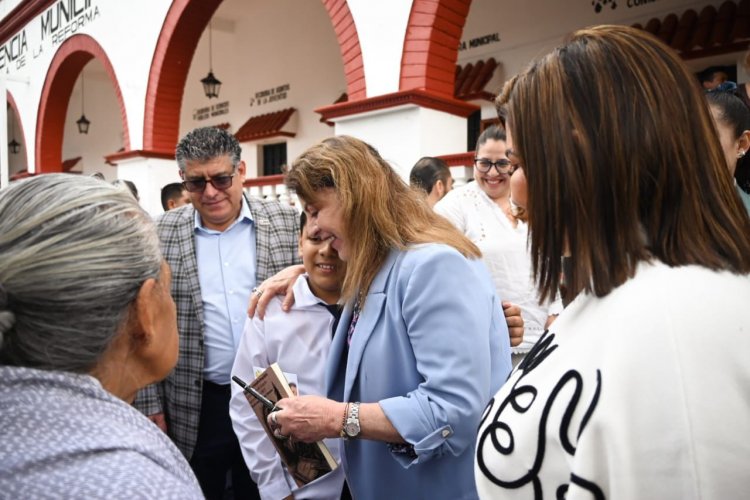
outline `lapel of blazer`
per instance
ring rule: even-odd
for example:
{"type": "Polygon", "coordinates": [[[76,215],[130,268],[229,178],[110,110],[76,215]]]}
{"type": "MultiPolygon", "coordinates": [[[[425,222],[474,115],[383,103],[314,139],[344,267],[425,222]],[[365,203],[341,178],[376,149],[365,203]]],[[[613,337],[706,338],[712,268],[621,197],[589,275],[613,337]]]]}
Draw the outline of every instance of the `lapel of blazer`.
{"type": "MultiPolygon", "coordinates": [[[[365,301],[364,307],[361,311],[349,349],[346,372],[344,391],[344,401],[348,401],[357,375],[365,347],[370,337],[381,318],[386,299],[386,288],[389,276],[398,259],[403,253],[396,250],[392,250],[373,281],[365,301]]],[[[344,343],[346,340],[346,332],[343,333],[344,343]]],[[[345,325],[348,331],[349,322],[345,325]]]]}
{"type": "Polygon", "coordinates": [[[183,218],[177,228],[177,238],[179,250],[185,269],[191,295],[200,325],[204,324],[202,301],[195,246],[194,210],[188,210],[183,218]]]}
{"type": "Polygon", "coordinates": [[[346,368],[346,359],[341,360],[345,352],[345,348],[347,333],[352,316],[353,310],[353,304],[348,302],[345,306],[340,319],[333,339],[330,347],[328,361],[326,367],[326,385],[328,397],[335,400],[342,400],[343,394],[344,380],[346,368]]]}
{"type": "Polygon", "coordinates": [[[256,282],[259,283],[262,281],[261,277],[269,276],[270,256],[271,224],[269,219],[261,203],[253,198],[243,195],[248,204],[253,220],[255,232],[256,250],[256,282]]]}

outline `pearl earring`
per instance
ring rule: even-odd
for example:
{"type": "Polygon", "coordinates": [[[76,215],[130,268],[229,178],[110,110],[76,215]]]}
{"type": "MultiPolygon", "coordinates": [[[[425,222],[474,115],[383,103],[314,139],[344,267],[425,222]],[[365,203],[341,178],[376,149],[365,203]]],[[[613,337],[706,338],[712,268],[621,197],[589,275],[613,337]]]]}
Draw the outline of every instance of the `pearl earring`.
{"type": "Polygon", "coordinates": [[[744,150],[739,150],[737,154],[737,158],[740,159],[744,157],[746,153],[746,151],[744,150]]]}

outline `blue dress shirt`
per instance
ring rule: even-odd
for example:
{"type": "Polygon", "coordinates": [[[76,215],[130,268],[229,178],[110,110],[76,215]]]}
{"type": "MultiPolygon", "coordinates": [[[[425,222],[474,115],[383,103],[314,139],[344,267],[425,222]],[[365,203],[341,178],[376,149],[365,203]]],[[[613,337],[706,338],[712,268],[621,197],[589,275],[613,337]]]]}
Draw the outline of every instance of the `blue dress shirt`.
{"type": "Polygon", "coordinates": [[[255,226],[248,206],[243,197],[240,215],[232,225],[222,232],[204,227],[197,210],[195,214],[195,243],[199,282],[203,301],[205,358],[204,371],[204,379],[217,384],[225,385],[230,383],[231,370],[244,327],[248,299],[256,282],[256,247],[255,226]]]}

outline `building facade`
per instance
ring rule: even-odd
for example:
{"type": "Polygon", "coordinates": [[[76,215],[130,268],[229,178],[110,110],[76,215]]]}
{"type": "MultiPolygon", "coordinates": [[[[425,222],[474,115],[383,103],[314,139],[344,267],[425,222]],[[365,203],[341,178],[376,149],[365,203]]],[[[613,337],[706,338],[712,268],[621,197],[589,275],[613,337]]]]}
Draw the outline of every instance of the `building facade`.
{"type": "Polygon", "coordinates": [[[479,130],[496,119],[492,100],[506,79],[561,42],[570,31],[595,24],[635,24],[661,37],[677,50],[696,72],[713,64],[735,68],[734,78],[742,83],[750,77],[743,62],[750,38],[750,0],[536,0],[273,0],[53,0],[0,0],[0,92],[4,92],[8,104],[0,114],[0,145],[0,183],[4,186],[11,177],[66,171],[132,180],[138,187],[144,208],[158,214],[160,186],[179,180],[173,150],[180,137],[197,126],[225,126],[239,138],[247,165],[250,189],[263,194],[279,195],[280,169],[313,143],[331,135],[350,134],[370,142],[406,177],[413,163],[423,155],[447,157],[458,180],[470,176],[467,155],[479,130]],[[203,86],[210,74],[221,83],[217,93],[203,86]],[[82,116],[88,121],[88,133],[81,133],[82,116]]]}

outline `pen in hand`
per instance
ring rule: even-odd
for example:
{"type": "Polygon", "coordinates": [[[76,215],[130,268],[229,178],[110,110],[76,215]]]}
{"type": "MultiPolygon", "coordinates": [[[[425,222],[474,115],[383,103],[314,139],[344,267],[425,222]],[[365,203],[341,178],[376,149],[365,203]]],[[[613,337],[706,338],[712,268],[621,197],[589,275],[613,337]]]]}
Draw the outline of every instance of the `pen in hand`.
{"type": "Polygon", "coordinates": [[[274,403],[259,392],[243,381],[243,380],[236,376],[232,376],[232,380],[244,389],[243,390],[251,395],[261,402],[265,408],[272,412],[281,410],[282,408],[278,407],[274,403]]]}

